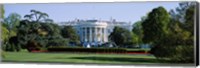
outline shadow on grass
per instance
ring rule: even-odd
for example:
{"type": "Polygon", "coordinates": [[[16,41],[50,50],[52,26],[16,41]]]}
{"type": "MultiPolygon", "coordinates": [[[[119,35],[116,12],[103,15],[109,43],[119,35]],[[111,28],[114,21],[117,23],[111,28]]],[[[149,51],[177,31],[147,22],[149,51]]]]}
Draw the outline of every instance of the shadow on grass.
{"type": "Polygon", "coordinates": [[[145,63],[156,63],[167,62],[165,61],[158,61],[157,59],[151,58],[125,58],[121,57],[123,58],[119,57],[71,57],[71,59],[76,59],[87,60],[91,60],[104,61],[108,61],[121,62],[131,62],[136,63],[134,62],[145,63]]]}

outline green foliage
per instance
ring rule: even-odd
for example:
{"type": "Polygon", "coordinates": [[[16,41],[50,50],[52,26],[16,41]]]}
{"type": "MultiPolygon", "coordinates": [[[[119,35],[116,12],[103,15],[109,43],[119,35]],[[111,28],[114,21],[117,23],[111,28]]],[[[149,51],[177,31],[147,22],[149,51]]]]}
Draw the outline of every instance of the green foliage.
{"type": "Polygon", "coordinates": [[[68,42],[66,39],[58,37],[53,38],[49,39],[46,47],[54,47],[67,46],[68,42]]]}
{"type": "Polygon", "coordinates": [[[166,8],[160,7],[153,9],[148,15],[147,19],[142,22],[143,32],[144,34],[143,39],[142,37],[144,43],[153,43],[158,40],[162,37],[167,33],[167,28],[168,30],[167,26],[170,20],[168,12],[164,9],[166,8]]]}
{"type": "Polygon", "coordinates": [[[2,41],[8,40],[8,36],[9,32],[7,28],[5,26],[1,26],[2,32],[2,36],[1,37],[2,41]]]}
{"type": "Polygon", "coordinates": [[[192,33],[193,36],[194,33],[194,21],[195,17],[194,19],[195,15],[195,9],[194,11],[195,7],[194,5],[193,5],[189,7],[186,11],[184,19],[185,19],[185,23],[183,24],[183,28],[191,33],[192,33]]]}
{"type": "Polygon", "coordinates": [[[190,33],[194,33],[194,29],[193,31],[194,27],[194,11],[195,13],[194,9],[196,8],[196,2],[181,2],[180,4],[179,2],[179,7],[176,8],[176,10],[172,10],[171,9],[170,14],[173,20],[181,22],[180,26],[182,26],[180,27],[186,30],[192,32],[190,33]]]}
{"type": "Polygon", "coordinates": [[[15,51],[15,45],[13,43],[9,43],[9,39],[13,36],[16,36],[16,30],[17,32],[16,26],[18,25],[21,18],[22,17],[18,14],[16,13],[12,13],[7,17],[5,18],[2,26],[3,28],[3,49],[7,51],[15,51]]]}
{"type": "MultiPolygon", "coordinates": [[[[152,44],[153,45],[154,45],[151,50],[151,53],[159,59],[167,59],[174,63],[176,62],[181,63],[194,63],[194,32],[193,34],[194,25],[193,27],[194,21],[194,5],[187,5],[190,3],[183,2],[185,3],[180,3],[180,7],[177,9],[178,14],[172,14],[171,12],[171,19],[168,25],[167,26],[168,29],[166,30],[167,32],[164,36],[160,37],[157,41],[152,44]]],[[[161,20],[163,20],[162,18],[161,20]]]]}
{"type": "Polygon", "coordinates": [[[176,20],[182,22],[182,23],[186,21],[185,18],[187,9],[191,7],[191,6],[195,6],[196,2],[181,2],[180,4],[179,2],[179,7],[175,7],[177,8],[175,10],[171,9],[173,10],[169,10],[171,11],[169,12],[173,20],[176,20]]]}
{"type": "Polygon", "coordinates": [[[143,31],[141,23],[142,25],[142,21],[139,21],[135,23],[134,22],[132,31],[133,33],[133,40],[134,44],[138,44],[137,45],[144,43],[142,41],[143,35],[143,31]]]}
{"type": "Polygon", "coordinates": [[[61,31],[59,30],[61,29],[60,26],[56,25],[58,24],[50,23],[40,23],[40,27],[38,27],[38,30],[37,30],[40,35],[47,36],[60,36],[61,31]]]}
{"type": "Polygon", "coordinates": [[[2,3],[0,6],[1,15],[0,18],[4,18],[4,12],[5,14],[4,5],[2,3]]]}
{"type": "Polygon", "coordinates": [[[170,38],[165,38],[159,41],[163,41],[153,45],[156,45],[151,49],[151,53],[155,55],[154,56],[160,59],[167,59],[173,62],[186,63],[193,63],[194,61],[194,47],[193,45],[189,45],[182,43],[184,42],[188,42],[187,40],[185,41],[175,38],[169,37],[170,38]],[[164,43],[167,42],[169,43],[164,43]]]}
{"type": "Polygon", "coordinates": [[[36,42],[38,41],[33,40],[29,40],[26,45],[28,46],[26,46],[28,51],[30,52],[34,50],[40,50],[40,49],[42,46],[41,45],[36,42]]]}
{"type": "MultiPolygon", "coordinates": [[[[62,42],[66,42],[61,39],[63,39],[60,34],[60,27],[58,25],[51,23],[39,23],[32,21],[34,22],[26,21],[28,20],[24,20],[20,22],[20,26],[18,26],[18,31],[19,29],[17,36],[18,36],[20,45],[22,45],[22,48],[26,48],[26,47],[28,43],[28,41],[34,40],[35,43],[37,43],[37,45],[41,45],[36,47],[40,47],[44,48],[48,46],[49,46],[50,41],[51,42],[53,43],[57,42],[55,43],[59,44],[57,43],[62,44],[62,43],[65,44],[62,42]],[[58,38],[53,38],[56,37],[58,38]]],[[[34,44],[33,46],[35,46],[34,44]]]]}
{"type": "Polygon", "coordinates": [[[31,9],[33,10],[30,10],[30,13],[32,14],[28,14],[23,17],[27,19],[26,20],[37,22],[45,22],[52,23],[54,21],[48,18],[50,16],[46,13],[35,10],[31,9]]]}
{"type": "Polygon", "coordinates": [[[80,44],[80,40],[78,34],[77,34],[75,29],[71,26],[63,26],[62,30],[61,28],[61,33],[63,37],[69,39],[69,42],[73,42],[79,44],[80,44]]]}
{"type": "Polygon", "coordinates": [[[17,25],[18,31],[17,36],[18,40],[17,40],[22,49],[28,49],[29,52],[33,50],[39,50],[44,49],[49,46],[66,46],[67,41],[64,39],[62,37],[60,33],[61,33],[60,29],[60,25],[59,27],[58,25],[53,23],[53,21],[49,22],[51,21],[46,21],[47,19],[49,20],[48,15],[45,13],[39,11],[33,10],[31,10],[31,14],[30,15],[26,15],[23,17],[27,18],[27,19],[20,21],[20,23],[18,27],[17,25]]]}
{"type": "Polygon", "coordinates": [[[133,45],[133,41],[134,37],[133,39],[133,33],[123,28],[119,27],[116,27],[112,30],[114,31],[110,34],[109,38],[119,46],[121,47],[125,47],[127,45],[133,45]]]}
{"type": "Polygon", "coordinates": [[[6,26],[9,31],[13,30],[16,31],[16,26],[18,26],[20,21],[21,17],[19,14],[15,13],[11,13],[7,18],[5,18],[4,22],[6,26]]]}

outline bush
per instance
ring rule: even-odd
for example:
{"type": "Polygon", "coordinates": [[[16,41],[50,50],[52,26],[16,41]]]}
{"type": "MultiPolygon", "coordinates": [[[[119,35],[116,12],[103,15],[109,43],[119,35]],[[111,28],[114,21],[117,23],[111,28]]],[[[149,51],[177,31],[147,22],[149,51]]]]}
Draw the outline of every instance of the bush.
{"type": "Polygon", "coordinates": [[[169,61],[175,63],[173,62],[184,63],[194,63],[194,47],[193,45],[189,45],[185,46],[187,45],[183,45],[169,46],[164,45],[160,46],[156,46],[151,49],[150,53],[155,54],[153,55],[159,59],[163,59],[162,60],[168,59],[169,61]]]}
{"type": "Polygon", "coordinates": [[[14,52],[15,50],[15,45],[8,43],[5,48],[7,52],[8,51],[14,52]]]}
{"type": "Polygon", "coordinates": [[[194,63],[194,59],[195,61],[194,56],[194,47],[195,46],[191,45],[186,46],[180,45],[176,47],[174,55],[171,57],[171,61],[175,62],[179,62],[190,63],[194,63]]]}

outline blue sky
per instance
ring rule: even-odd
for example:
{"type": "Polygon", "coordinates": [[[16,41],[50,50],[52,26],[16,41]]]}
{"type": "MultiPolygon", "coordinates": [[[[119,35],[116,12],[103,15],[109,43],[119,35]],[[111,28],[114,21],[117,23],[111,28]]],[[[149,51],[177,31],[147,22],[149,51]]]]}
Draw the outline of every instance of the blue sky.
{"type": "Polygon", "coordinates": [[[30,14],[30,10],[33,9],[48,13],[50,15],[48,16],[56,22],[62,22],[72,20],[76,19],[74,18],[81,19],[85,19],[83,20],[91,19],[110,20],[111,16],[114,19],[118,20],[116,21],[132,22],[132,23],[140,20],[142,16],[144,16],[154,8],[158,7],[159,6],[163,6],[168,12],[170,9],[174,9],[179,6],[178,5],[179,2],[131,2],[127,3],[57,3],[31,4],[6,4],[4,5],[5,11],[5,16],[7,17],[9,14],[14,12],[19,14],[23,17],[26,14],[30,14]]]}

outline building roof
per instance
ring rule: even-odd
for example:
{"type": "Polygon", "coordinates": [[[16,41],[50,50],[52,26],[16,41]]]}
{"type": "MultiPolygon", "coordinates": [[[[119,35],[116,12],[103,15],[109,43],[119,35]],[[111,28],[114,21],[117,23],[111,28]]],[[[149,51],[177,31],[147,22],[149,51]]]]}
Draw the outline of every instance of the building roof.
{"type": "Polygon", "coordinates": [[[98,20],[94,19],[90,20],[84,20],[74,19],[76,20],[66,22],[62,22],[58,25],[75,25],[82,24],[91,23],[89,24],[94,23],[106,23],[112,25],[131,25],[126,22],[119,22],[115,20],[107,21],[98,20]]]}

